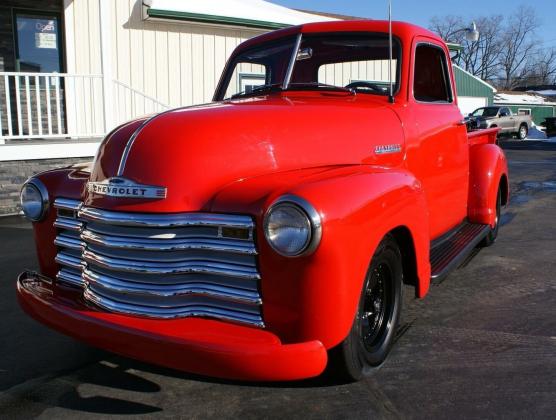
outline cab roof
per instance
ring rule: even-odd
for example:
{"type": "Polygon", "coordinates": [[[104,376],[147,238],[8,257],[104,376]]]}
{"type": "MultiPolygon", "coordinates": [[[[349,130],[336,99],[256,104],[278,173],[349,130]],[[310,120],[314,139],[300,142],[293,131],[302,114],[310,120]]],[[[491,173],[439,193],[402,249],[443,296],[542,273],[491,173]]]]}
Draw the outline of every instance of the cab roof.
{"type": "MultiPolygon", "coordinates": [[[[389,22],[385,20],[349,20],[347,21],[336,21],[309,23],[290,27],[267,33],[250,39],[239,45],[238,50],[242,50],[261,43],[301,33],[305,34],[314,33],[349,32],[371,32],[388,33],[389,27],[389,22]]],[[[392,33],[404,43],[410,42],[417,35],[428,37],[443,43],[441,38],[436,34],[424,28],[410,23],[398,21],[392,21],[392,33]]]]}

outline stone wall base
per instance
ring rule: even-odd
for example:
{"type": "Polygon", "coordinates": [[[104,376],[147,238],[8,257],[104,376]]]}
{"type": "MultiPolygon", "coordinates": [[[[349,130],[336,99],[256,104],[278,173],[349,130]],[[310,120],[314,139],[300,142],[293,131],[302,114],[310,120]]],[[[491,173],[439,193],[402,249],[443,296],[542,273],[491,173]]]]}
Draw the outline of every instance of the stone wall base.
{"type": "Polygon", "coordinates": [[[52,169],[69,166],[78,163],[88,162],[92,161],[92,157],[84,158],[52,159],[10,161],[0,162],[0,216],[4,215],[17,214],[21,211],[19,200],[20,190],[24,182],[31,176],[38,173],[52,169]]]}

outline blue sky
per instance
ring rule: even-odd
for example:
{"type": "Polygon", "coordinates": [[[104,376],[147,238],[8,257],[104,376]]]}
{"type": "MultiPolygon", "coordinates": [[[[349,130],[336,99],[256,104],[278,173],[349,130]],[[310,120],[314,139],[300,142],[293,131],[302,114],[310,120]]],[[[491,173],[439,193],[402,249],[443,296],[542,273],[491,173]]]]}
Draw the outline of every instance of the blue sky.
{"type": "MultiPolygon", "coordinates": [[[[538,13],[541,23],[536,35],[545,46],[556,47],[556,0],[445,0],[392,0],[393,16],[395,20],[408,21],[426,27],[430,18],[435,15],[443,16],[449,14],[465,16],[471,21],[474,16],[494,14],[509,14],[522,4],[528,4],[534,7],[538,13]]],[[[289,7],[330,12],[379,19],[387,18],[387,0],[269,0],[272,2],[289,7]]]]}

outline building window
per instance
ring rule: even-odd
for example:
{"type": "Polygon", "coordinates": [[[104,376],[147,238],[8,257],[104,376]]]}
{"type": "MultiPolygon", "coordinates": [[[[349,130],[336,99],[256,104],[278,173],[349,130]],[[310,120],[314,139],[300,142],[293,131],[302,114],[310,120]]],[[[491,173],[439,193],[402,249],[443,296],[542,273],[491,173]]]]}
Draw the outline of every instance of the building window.
{"type": "Polygon", "coordinates": [[[239,92],[251,93],[255,87],[265,85],[265,78],[266,78],[265,74],[251,74],[239,73],[239,92]]]}
{"type": "Polygon", "coordinates": [[[60,19],[57,14],[29,13],[16,11],[13,16],[16,23],[15,43],[16,41],[16,70],[23,72],[62,72],[61,36],[60,19]]]}
{"type": "Polygon", "coordinates": [[[531,115],[531,109],[519,108],[518,111],[518,115],[531,115]]]}

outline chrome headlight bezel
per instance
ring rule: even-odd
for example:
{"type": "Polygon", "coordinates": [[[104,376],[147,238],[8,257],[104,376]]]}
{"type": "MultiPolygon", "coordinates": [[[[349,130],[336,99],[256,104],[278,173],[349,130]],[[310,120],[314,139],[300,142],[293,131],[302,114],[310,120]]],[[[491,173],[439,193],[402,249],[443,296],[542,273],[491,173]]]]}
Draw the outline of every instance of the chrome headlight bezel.
{"type": "Polygon", "coordinates": [[[300,197],[293,195],[284,195],[275,200],[265,213],[263,224],[263,228],[266,241],[274,251],[283,256],[288,257],[297,257],[309,255],[315,251],[320,243],[322,236],[322,223],[320,215],[312,205],[306,200],[300,197]],[[288,252],[283,249],[278,248],[272,239],[269,232],[269,224],[270,216],[282,206],[289,207],[298,212],[305,217],[310,228],[308,236],[302,247],[294,252],[288,252]]]}
{"type": "Polygon", "coordinates": [[[23,184],[20,194],[20,203],[25,217],[34,222],[41,221],[45,216],[48,210],[49,206],[49,198],[48,191],[44,184],[36,178],[31,178],[23,184]],[[38,215],[33,215],[28,211],[25,210],[28,209],[28,203],[24,203],[24,193],[27,188],[31,188],[35,190],[38,194],[40,198],[38,202],[40,206],[40,211],[38,215]]]}

